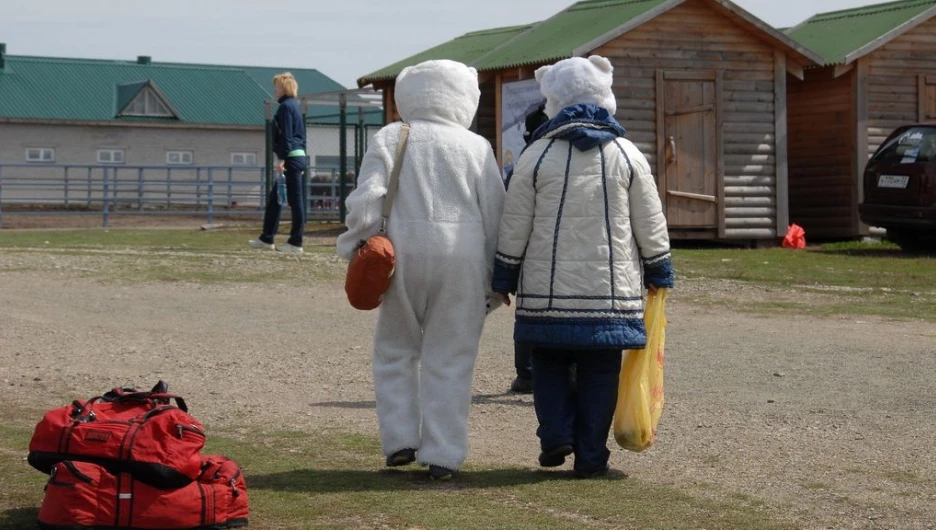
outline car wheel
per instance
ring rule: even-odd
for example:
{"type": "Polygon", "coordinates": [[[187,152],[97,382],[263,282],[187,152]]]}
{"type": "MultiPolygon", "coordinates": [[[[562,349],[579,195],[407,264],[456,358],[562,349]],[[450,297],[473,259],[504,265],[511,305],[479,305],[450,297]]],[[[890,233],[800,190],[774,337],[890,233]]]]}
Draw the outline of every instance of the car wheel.
{"type": "Polygon", "coordinates": [[[923,252],[929,249],[932,242],[928,241],[916,232],[904,230],[897,230],[887,229],[887,239],[897,244],[904,252],[923,252]]]}

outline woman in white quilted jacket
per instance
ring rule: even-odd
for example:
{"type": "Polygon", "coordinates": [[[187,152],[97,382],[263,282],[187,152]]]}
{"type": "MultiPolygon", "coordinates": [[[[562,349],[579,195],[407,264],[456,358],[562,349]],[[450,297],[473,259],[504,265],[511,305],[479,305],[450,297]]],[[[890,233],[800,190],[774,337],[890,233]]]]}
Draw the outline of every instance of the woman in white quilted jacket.
{"type": "MultiPolygon", "coordinates": [[[[489,142],[468,129],[478,108],[480,94],[477,71],[454,61],[429,61],[404,69],[396,81],[395,100],[402,118],[412,126],[387,231],[396,251],[396,270],[382,302],[374,340],[373,367],[380,435],[387,466],[402,466],[416,461],[428,465],[431,479],[452,479],[468,451],[468,420],[473,372],[489,296],[498,228],[506,191],[489,142]]],[[[400,136],[401,122],[387,125],[376,134],[363,159],[357,188],[348,196],[347,232],[337,238],[338,253],[349,260],[361,241],[376,234],[381,224],[381,211],[400,136]]]]}
{"type": "Polygon", "coordinates": [[[574,471],[580,477],[607,475],[610,452],[606,446],[615,408],[623,349],[643,348],[647,339],[643,320],[643,287],[653,290],[674,285],[667,226],[654,180],[647,160],[631,142],[623,138],[625,131],[615,120],[616,101],[612,91],[613,67],[605,57],[567,59],[535,71],[547,103],[545,111],[550,121],[540,129],[515,166],[500,227],[492,288],[508,304],[508,293],[517,293],[515,340],[533,347],[534,404],[539,424],[537,433],[541,443],[540,466],[562,466],[567,456],[574,454],[574,471]],[[576,368],[576,383],[569,380],[570,367],[576,368]]]}

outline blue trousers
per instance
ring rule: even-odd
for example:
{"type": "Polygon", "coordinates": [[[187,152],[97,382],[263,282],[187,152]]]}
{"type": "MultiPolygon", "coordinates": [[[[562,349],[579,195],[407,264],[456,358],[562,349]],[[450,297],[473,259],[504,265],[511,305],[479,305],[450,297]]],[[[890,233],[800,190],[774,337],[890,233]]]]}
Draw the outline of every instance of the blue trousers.
{"type": "Polygon", "coordinates": [[[528,380],[532,380],[532,362],[531,358],[533,347],[529,344],[514,342],[514,348],[515,366],[517,377],[521,379],[528,380]]]}
{"type": "Polygon", "coordinates": [[[532,355],[534,406],[539,424],[537,432],[543,452],[570,443],[574,448],[574,470],[584,472],[600,471],[607,468],[610,453],[607,443],[617,399],[619,376],[622,360],[622,350],[590,350],[534,348],[532,355]],[[572,366],[576,368],[577,382],[573,383],[568,375],[572,366]]]}
{"type": "MultiPolygon", "coordinates": [[[[287,194],[287,201],[291,210],[291,227],[290,236],[287,242],[291,245],[302,247],[305,221],[305,210],[302,196],[303,176],[306,169],[306,157],[289,157],[285,162],[285,170],[284,174],[287,194]]],[[[259,239],[265,243],[272,244],[277,233],[283,207],[279,204],[277,186],[274,185],[269,195],[264,214],[263,231],[259,239]]]]}

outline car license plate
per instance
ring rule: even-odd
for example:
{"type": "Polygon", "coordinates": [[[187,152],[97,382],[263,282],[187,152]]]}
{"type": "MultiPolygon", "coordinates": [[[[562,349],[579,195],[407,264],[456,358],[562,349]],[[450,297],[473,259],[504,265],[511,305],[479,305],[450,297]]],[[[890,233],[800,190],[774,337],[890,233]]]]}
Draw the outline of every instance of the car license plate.
{"type": "Polygon", "coordinates": [[[889,175],[879,175],[878,188],[890,188],[905,189],[909,182],[909,176],[889,175]]]}

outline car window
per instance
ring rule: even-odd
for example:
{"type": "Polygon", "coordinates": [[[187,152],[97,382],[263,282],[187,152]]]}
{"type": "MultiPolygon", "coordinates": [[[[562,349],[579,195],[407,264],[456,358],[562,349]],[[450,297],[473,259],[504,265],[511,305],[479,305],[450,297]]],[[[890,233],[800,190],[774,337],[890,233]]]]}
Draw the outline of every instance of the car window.
{"type": "Polygon", "coordinates": [[[936,160],[936,128],[924,127],[911,127],[882,145],[874,156],[872,161],[891,165],[922,163],[936,160]]]}

